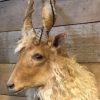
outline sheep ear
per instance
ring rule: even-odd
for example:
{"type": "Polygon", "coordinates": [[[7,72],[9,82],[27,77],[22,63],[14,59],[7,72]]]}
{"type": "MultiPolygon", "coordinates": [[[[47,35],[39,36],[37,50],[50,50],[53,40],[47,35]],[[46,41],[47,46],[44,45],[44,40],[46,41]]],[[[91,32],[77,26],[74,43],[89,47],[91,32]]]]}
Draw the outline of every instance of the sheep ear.
{"type": "Polygon", "coordinates": [[[69,57],[68,53],[67,55],[67,51],[66,38],[67,34],[66,33],[62,33],[58,35],[54,38],[53,44],[53,48],[55,48],[56,49],[58,54],[63,55],[61,56],[69,57]]]}
{"type": "Polygon", "coordinates": [[[66,34],[64,33],[60,33],[62,34],[58,34],[54,39],[53,43],[53,47],[58,48],[60,48],[65,42],[66,34]]]}

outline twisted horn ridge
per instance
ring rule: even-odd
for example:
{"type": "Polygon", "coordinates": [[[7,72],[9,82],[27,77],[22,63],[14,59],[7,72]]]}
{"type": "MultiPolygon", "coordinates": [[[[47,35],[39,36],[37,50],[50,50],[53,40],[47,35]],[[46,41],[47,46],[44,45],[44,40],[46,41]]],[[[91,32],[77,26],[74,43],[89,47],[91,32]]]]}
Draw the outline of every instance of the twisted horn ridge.
{"type": "Polygon", "coordinates": [[[37,34],[34,28],[33,29],[32,20],[33,7],[34,1],[32,0],[27,0],[28,4],[25,14],[25,17],[23,22],[22,31],[22,39],[18,41],[18,45],[16,49],[15,48],[15,52],[17,52],[21,50],[23,48],[29,46],[29,44],[33,42],[33,38],[35,43],[40,43],[40,39],[42,42],[46,42],[48,41],[49,33],[55,22],[56,18],[55,15],[56,17],[55,4],[55,0],[43,0],[42,16],[43,29],[44,29],[42,32],[37,34]],[[42,35],[43,33],[43,37],[42,35]]]}
{"type": "Polygon", "coordinates": [[[28,5],[25,13],[25,17],[23,22],[23,27],[22,27],[22,34],[24,36],[24,35],[27,35],[31,33],[32,35],[34,35],[34,36],[36,35],[35,29],[33,28],[33,25],[32,25],[32,13],[33,13],[33,4],[34,4],[34,1],[33,0],[27,0],[28,3],[28,5]],[[32,33],[31,32],[32,32],[32,33]]]}
{"type": "Polygon", "coordinates": [[[15,52],[17,52],[21,50],[23,48],[28,46],[30,42],[31,44],[33,40],[36,36],[36,33],[34,27],[33,29],[32,20],[33,7],[34,1],[32,0],[27,0],[28,4],[25,14],[25,17],[23,22],[22,31],[22,39],[18,41],[18,45],[16,49],[15,48],[15,52]]]}
{"type": "Polygon", "coordinates": [[[55,8],[56,10],[55,5],[55,0],[43,0],[43,4],[42,13],[42,20],[43,26],[45,33],[45,35],[46,33],[49,38],[49,33],[54,24],[56,20],[56,12],[55,8]]]}

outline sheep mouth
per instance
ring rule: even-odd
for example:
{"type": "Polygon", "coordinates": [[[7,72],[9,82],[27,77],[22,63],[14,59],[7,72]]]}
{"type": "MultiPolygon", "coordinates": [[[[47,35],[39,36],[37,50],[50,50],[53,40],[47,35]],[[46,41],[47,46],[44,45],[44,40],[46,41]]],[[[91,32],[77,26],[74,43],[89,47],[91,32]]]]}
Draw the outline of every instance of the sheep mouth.
{"type": "Polygon", "coordinates": [[[8,93],[13,94],[17,94],[25,90],[27,88],[20,88],[16,90],[15,88],[11,89],[8,89],[8,93]]]}
{"type": "Polygon", "coordinates": [[[22,87],[16,90],[17,89],[11,89],[7,90],[9,91],[9,93],[17,94],[27,90],[31,88],[33,88],[37,90],[44,87],[44,85],[38,85],[29,87],[28,86],[26,87],[22,87]]]}

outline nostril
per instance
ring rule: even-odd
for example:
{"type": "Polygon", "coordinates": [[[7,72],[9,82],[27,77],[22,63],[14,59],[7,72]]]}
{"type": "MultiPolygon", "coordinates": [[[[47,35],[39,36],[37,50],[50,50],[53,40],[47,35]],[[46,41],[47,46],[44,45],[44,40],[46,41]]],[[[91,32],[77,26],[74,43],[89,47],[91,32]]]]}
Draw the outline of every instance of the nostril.
{"type": "Polygon", "coordinates": [[[16,86],[13,84],[9,84],[7,85],[8,89],[12,89],[16,86]]]}

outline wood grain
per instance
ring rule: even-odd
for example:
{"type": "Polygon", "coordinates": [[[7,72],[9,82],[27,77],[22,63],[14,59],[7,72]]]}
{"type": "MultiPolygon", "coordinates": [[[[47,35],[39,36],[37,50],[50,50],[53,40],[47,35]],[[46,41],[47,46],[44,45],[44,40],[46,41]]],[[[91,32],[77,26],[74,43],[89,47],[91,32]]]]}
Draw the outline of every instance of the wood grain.
{"type": "Polygon", "coordinates": [[[0,100],[26,100],[26,98],[24,97],[10,96],[4,95],[0,95],[0,100]]]}
{"type": "MultiPolygon", "coordinates": [[[[65,48],[65,52],[68,52],[68,54],[71,58],[72,57],[74,56],[78,62],[100,62],[100,23],[89,23],[91,24],[86,24],[74,25],[58,27],[53,27],[53,29],[51,31],[50,35],[54,36],[60,33],[66,33],[67,35],[66,34],[65,48]]],[[[14,31],[10,32],[1,32],[0,35],[0,63],[15,63],[18,55],[14,53],[14,50],[17,45],[17,41],[18,41],[20,37],[21,39],[21,32],[19,31],[14,31]]],[[[36,30],[39,31],[39,29],[36,30]]]]}
{"type": "MultiPolygon", "coordinates": [[[[57,20],[55,25],[57,26],[62,25],[73,24],[89,22],[100,21],[100,0],[57,0],[56,6],[57,12],[57,20]]],[[[26,0],[9,0],[5,2],[0,2],[0,31],[11,31],[20,30],[22,25],[22,21],[23,19],[26,6],[26,0]]],[[[35,10],[33,18],[33,23],[35,28],[38,28],[42,26],[41,21],[41,14],[42,0],[35,0],[34,10],[35,8],[35,10]]]]}

